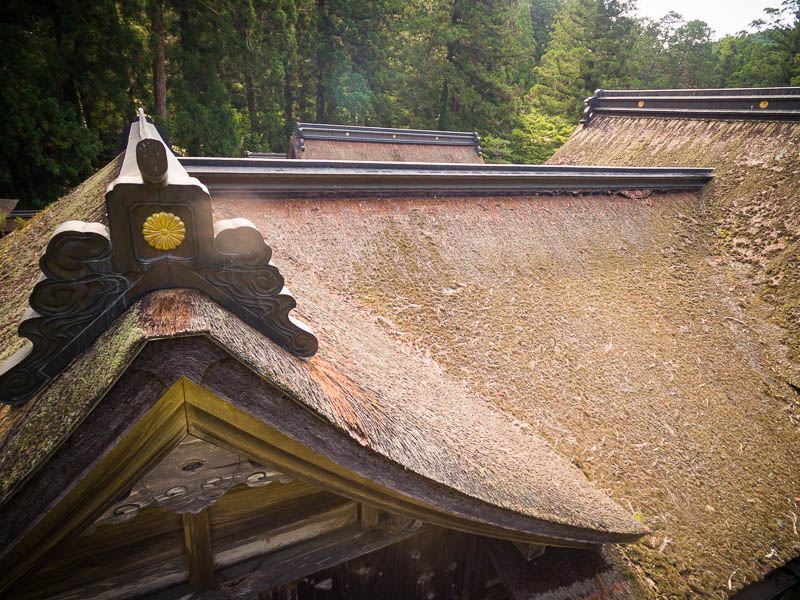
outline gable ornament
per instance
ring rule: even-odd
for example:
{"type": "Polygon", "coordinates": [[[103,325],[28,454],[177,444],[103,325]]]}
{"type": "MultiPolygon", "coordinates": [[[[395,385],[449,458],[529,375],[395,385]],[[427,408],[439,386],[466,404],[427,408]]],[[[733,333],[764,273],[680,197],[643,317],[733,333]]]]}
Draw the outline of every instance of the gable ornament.
{"type": "Polygon", "coordinates": [[[192,288],[204,292],[222,306],[296,356],[307,359],[316,353],[319,342],[307,326],[289,314],[297,305],[276,265],[271,260],[272,252],[255,226],[247,219],[237,218],[213,222],[208,189],[185,171],[140,109],[138,120],[132,124],[120,176],[107,188],[106,203],[109,224],[66,221],[55,230],[39,263],[44,277],[33,287],[28,308],[19,327],[19,335],[30,341],[0,367],[0,402],[19,406],[33,397],[143,294],[162,288],[192,288]]]}

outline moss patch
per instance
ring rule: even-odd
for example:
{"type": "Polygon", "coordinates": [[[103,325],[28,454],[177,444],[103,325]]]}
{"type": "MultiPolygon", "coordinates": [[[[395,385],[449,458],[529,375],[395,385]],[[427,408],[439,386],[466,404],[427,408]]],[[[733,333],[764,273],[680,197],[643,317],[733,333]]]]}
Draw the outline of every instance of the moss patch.
{"type": "MultiPolygon", "coordinates": [[[[697,228],[698,241],[710,249],[708,260],[718,265],[720,276],[716,279],[730,311],[726,321],[740,338],[735,349],[759,375],[750,382],[747,403],[729,408],[749,414],[755,404],[772,411],[772,422],[749,452],[762,454],[781,444],[787,433],[796,438],[800,424],[800,162],[800,124],[614,118],[603,117],[577,132],[549,162],[553,164],[598,164],[644,166],[694,166],[715,168],[715,181],[702,195],[708,209],[697,228]]],[[[674,524],[667,523],[655,533],[651,542],[626,549],[625,553],[654,581],[660,596],[671,598],[702,596],[723,597],[760,578],[773,567],[800,552],[800,541],[792,532],[791,514],[798,514],[797,489],[800,471],[795,463],[787,473],[789,486],[783,499],[771,489],[775,474],[770,463],[758,460],[745,471],[746,479],[734,478],[730,483],[729,506],[742,503],[741,514],[730,513],[727,519],[742,518],[747,524],[735,535],[733,529],[711,530],[720,524],[719,505],[709,501],[710,510],[699,507],[679,538],[674,524]],[[781,559],[766,559],[773,547],[777,549],[781,559]]],[[[741,451],[726,454],[728,461],[744,461],[741,451]]],[[[783,462],[798,451],[783,449],[783,462]]],[[[722,438],[733,434],[723,428],[716,434],[722,438]]],[[[733,435],[742,440],[742,430],[733,435]]]]}
{"type": "MultiPolygon", "coordinates": [[[[752,332],[758,323],[747,314],[739,269],[718,255],[712,226],[717,212],[711,190],[702,195],[656,193],[638,199],[612,195],[413,199],[293,200],[258,204],[237,202],[215,207],[222,216],[243,215],[254,220],[269,241],[301,308],[311,307],[316,290],[330,288],[354,302],[389,335],[463,386],[464,393],[479,392],[512,417],[511,427],[546,439],[550,447],[570,459],[593,483],[654,531],[643,543],[621,551],[644,588],[664,598],[722,597],[732,571],[734,591],[786,558],[797,541],[793,533],[786,499],[796,497],[800,440],[786,411],[788,397],[764,356],[768,345],[752,332]],[[780,558],[761,560],[775,547],[780,558]]],[[[324,317],[308,310],[322,340],[332,338],[324,317]]],[[[343,354],[359,355],[360,345],[350,339],[337,346],[343,354]]]]}
{"type": "Polygon", "coordinates": [[[4,502],[29,473],[45,462],[58,447],[83,420],[137,354],[144,342],[144,331],[137,326],[138,313],[135,305],[109,329],[65,371],[52,381],[38,397],[27,403],[27,418],[19,422],[0,446],[0,505],[4,502]]]}
{"type": "Polygon", "coordinates": [[[710,211],[707,222],[707,240],[717,255],[731,270],[731,285],[736,287],[737,302],[757,321],[765,318],[782,330],[774,334],[766,328],[759,333],[768,339],[768,354],[782,377],[796,387],[800,386],[800,321],[797,304],[800,297],[800,277],[797,266],[800,235],[800,123],[786,123],[662,120],[600,117],[588,128],[579,130],[550,160],[550,164],[600,164],[638,166],[698,166],[715,168],[715,181],[706,195],[710,211]]]}
{"type": "MultiPolygon", "coordinates": [[[[23,229],[15,231],[0,240],[0,287],[3,291],[0,301],[0,364],[25,344],[26,340],[17,336],[17,328],[28,306],[28,300],[33,287],[40,277],[39,259],[44,253],[51,234],[59,224],[69,220],[106,223],[104,199],[107,186],[118,175],[122,162],[122,154],[64,197],[36,215],[23,229]]],[[[2,406],[0,410],[0,442],[4,439],[14,424],[22,419],[31,410],[32,402],[18,407],[2,406]]]]}

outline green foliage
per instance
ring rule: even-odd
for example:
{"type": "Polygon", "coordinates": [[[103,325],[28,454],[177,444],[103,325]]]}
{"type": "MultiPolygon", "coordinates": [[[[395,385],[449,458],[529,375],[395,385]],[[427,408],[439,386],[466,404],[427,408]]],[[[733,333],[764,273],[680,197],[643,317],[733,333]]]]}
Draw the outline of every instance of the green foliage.
{"type": "Polygon", "coordinates": [[[601,86],[609,88],[622,87],[629,78],[633,64],[626,59],[638,33],[637,22],[629,16],[630,5],[613,0],[567,0],[557,14],[550,42],[536,70],[537,82],[532,91],[532,101],[539,110],[549,115],[562,115],[577,118],[583,107],[583,100],[601,86]]]}
{"type": "MultiPolygon", "coordinates": [[[[0,132],[0,195],[21,198],[20,206],[43,207],[91,173],[103,146],[98,130],[87,127],[87,122],[102,114],[103,105],[98,97],[90,101],[82,91],[86,78],[73,70],[74,47],[70,41],[71,32],[61,20],[71,16],[66,12],[52,18],[27,14],[26,7],[8,3],[2,10],[0,33],[10,50],[0,54],[0,110],[4,116],[4,124],[0,132]],[[61,69],[53,74],[51,67],[54,63],[61,69]]],[[[81,58],[80,65],[85,66],[92,57],[81,58]]],[[[75,27],[82,25],[79,18],[75,27]]]]}
{"type": "Polygon", "coordinates": [[[241,143],[237,128],[237,115],[232,105],[230,89],[225,83],[220,72],[230,37],[230,20],[225,18],[225,14],[211,9],[208,5],[197,0],[181,0],[179,22],[180,49],[176,57],[181,70],[171,93],[171,104],[176,107],[174,114],[173,141],[186,149],[190,155],[207,156],[211,155],[232,156],[240,153],[241,143]]]}
{"type": "Polygon", "coordinates": [[[507,139],[491,135],[487,135],[482,141],[482,147],[486,162],[537,164],[543,163],[570,137],[577,125],[569,119],[559,116],[548,116],[534,108],[529,108],[521,116],[518,126],[513,129],[507,139]]]}
{"type": "Polygon", "coordinates": [[[800,0],[783,0],[780,9],[768,8],[766,12],[768,17],[768,27],[762,31],[769,43],[769,48],[774,60],[773,64],[779,71],[782,81],[792,85],[800,85],[800,0]]]}
{"type": "Polygon", "coordinates": [[[535,57],[536,63],[538,65],[550,41],[556,14],[563,3],[563,0],[535,0],[530,2],[529,7],[531,26],[535,43],[535,57]]]}
{"type": "Polygon", "coordinates": [[[0,58],[0,105],[5,121],[0,133],[0,195],[21,198],[21,207],[43,207],[113,156],[120,132],[140,105],[159,120],[154,98],[167,98],[166,128],[174,145],[189,154],[235,156],[247,150],[284,151],[295,120],[369,125],[479,131],[486,161],[543,162],[574,130],[585,99],[597,88],[752,87],[800,84],[800,0],[786,0],[777,8],[767,10],[755,33],[744,32],[715,41],[707,24],[670,13],[655,21],[633,18],[631,0],[288,0],[48,0],[38,3],[8,0],[0,6],[0,32],[6,44],[0,58]],[[166,73],[166,94],[155,84],[157,65],[166,73]]]}

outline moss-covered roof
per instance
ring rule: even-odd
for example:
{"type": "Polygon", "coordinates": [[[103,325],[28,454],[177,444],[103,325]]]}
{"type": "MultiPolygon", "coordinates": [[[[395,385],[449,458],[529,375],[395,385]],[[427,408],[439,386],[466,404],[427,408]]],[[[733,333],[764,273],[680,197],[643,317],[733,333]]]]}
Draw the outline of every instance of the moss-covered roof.
{"type": "MultiPolygon", "coordinates": [[[[692,461],[691,477],[680,483],[681,468],[665,476],[666,485],[653,499],[651,512],[664,514],[663,528],[644,543],[625,550],[665,598],[684,598],[702,590],[719,597],[760,578],[772,567],[800,554],[797,519],[800,514],[800,469],[798,442],[800,431],[800,123],[607,117],[597,116],[588,128],[580,128],[550,161],[554,164],[605,164],[619,166],[699,166],[715,168],[715,181],[705,192],[702,205],[681,218],[694,221],[692,237],[700,250],[698,275],[709,278],[703,287],[719,299],[718,309],[701,317],[700,325],[714,333],[722,324],[741,364],[731,371],[741,383],[722,383],[712,365],[726,354],[722,348],[705,348],[717,357],[709,364],[702,346],[688,349],[684,365],[694,356],[703,361],[707,385],[676,373],[676,382],[694,398],[692,412],[706,411],[703,421],[721,418],[726,410],[738,413],[739,426],[713,428],[705,440],[704,457],[692,461]],[[785,483],[775,484],[783,471],[785,483]],[[718,464],[719,472],[707,471],[718,464]]],[[[676,327],[691,327],[679,336],[688,340],[693,329],[675,308],[676,327]]],[[[711,296],[705,291],[692,311],[700,317],[711,296]]],[[[699,434],[696,418],[690,418],[692,438],[699,434]]],[[[654,474],[665,469],[654,462],[654,474]]],[[[697,277],[688,277],[682,285],[687,285],[697,277]]]]}
{"type": "Polygon", "coordinates": [[[319,159],[454,163],[483,163],[478,133],[400,129],[305,123],[297,123],[290,138],[288,157],[296,159],[319,159]]]}
{"type": "MultiPolygon", "coordinates": [[[[107,223],[104,196],[107,187],[118,175],[122,162],[122,154],[55,204],[54,203],[27,222],[25,226],[0,239],[0,316],[0,365],[27,342],[16,333],[24,312],[29,308],[28,301],[32,288],[42,275],[38,261],[44,252],[50,237],[57,226],[68,220],[107,223]]],[[[4,439],[10,427],[29,411],[29,405],[13,408],[3,404],[0,408],[0,440],[4,439]]]]}
{"type": "MultiPolygon", "coordinates": [[[[307,396],[317,414],[386,456],[432,478],[515,511],[569,519],[602,518],[620,528],[632,515],[653,531],[643,542],[617,552],[655,597],[720,597],[740,588],[800,551],[791,515],[800,515],[797,349],[798,124],[737,123],[596,118],[589,129],[577,132],[554,160],[567,163],[717,167],[716,181],[701,194],[650,192],[456,198],[227,199],[214,201],[215,219],[245,217],[256,223],[269,243],[306,320],[321,339],[320,356],[303,365],[322,388],[349,392],[307,396]],[[627,518],[563,464],[558,454],[568,459],[627,512],[627,518]],[[424,449],[421,431],[442,431],[443,439],[424,449]]],[[[253,339],[234,334],[236,324],[217,333],[220,341],[255,370],[272,368],[253,339]]],[[[34,283],[36,254],[20,244],[21,267],[34,283]]],[[[60,440],[69,430],[50,415],[30,430],[50,424],[60,440]]],[[[183,333],[164,321],[150,332],[155,337],[183,333]]],[[[153,325],[152,314],[125,329],[134,333],[153,325]]],[[[4,409],[0,416],[11,422],[31,408],[4,409]]],[[[219,310],[203,303],[197,314],[219,310]]],[[[194,333],[214,327],[211,317],[194,333]]]]}
{"type": "Polygon", "coordinates": [[[527,435],[543,437],[654,532],[627,554],[663,597],[720,597],[732,572],[733,590],[785,559],[799,541],[790,521],[798,493],[800,442],[790,410],[791,389],[777,377],[765,349],[770,341],[752,336],[752,319],[739,305],[737,282],[710,246],[707,225],[713,210],[708,199],[690,193],[636,193],[629,194],[425,199],[219,201],[214,204],[219,217],[244,216],[254,221],[283,259],[282,268],[298,299],[312,297],[319,282],[343,295],[395,339],[514,416],[516,427],[527,435]],[[776,547],[778,558],[764,559],[776,547]]]}
{"type": "MultiPolygon", "coordinates": [[[[413,474],[495,507],[517,518],[528,519],[531,533],[544,526],[552,528],[554,539],[589,541],[632,541],[645,532],[644,526],[587,481],[580,470],[569,464],[538,436],[532,435],[478,392],[446,374],[431,359],[384,330],[381,322],[352,304],[349,297],[331,290],[309,269],[296,269],[286,282],[301,293],[299,314],[321,335],[321,352],[308,362],[294,358],[200,294],[185,290],[166,292],[136,304],[36,398],[20,408],[4,408],[5,433],[0,450],[0,504],[8,500],[32,472],[39,468],[81,423],[149,340],[191,335],[207,336],[352,440],[413,474]]],[[[45,224],[59,217],[99,219],[106,184],[117,167],[112,164],[64,199],[23,232],[9,252],[16,252],[16,265],[27,280],[16,290],[19,305],[28,296],[42,247],[32,242],[46,239],[45,224]]],[[[296,262],[294,251],[273,256],[282,264],[296,262]]],[[[8,334],[9,352],[15,348],[16,338],[8,334]]]]}

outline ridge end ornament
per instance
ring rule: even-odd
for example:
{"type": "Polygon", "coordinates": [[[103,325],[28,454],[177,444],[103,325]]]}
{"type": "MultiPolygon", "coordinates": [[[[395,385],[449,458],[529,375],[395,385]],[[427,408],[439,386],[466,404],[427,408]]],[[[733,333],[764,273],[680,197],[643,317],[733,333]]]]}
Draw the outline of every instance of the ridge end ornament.
{"type": "Polygon", "coordinates": [[[122,313],[144,294],[160,289],[183,288],[199,290],[296,357],[306,359],[317,353],[318,340],[307,326],[290,315],[296,304],[277,266],[271,260],[272,251],[251,221],[241,218],[213,222],[210,196],[206,187],[188,174],[161,139],[156,129],[140,109],[138,122],[132,124],[123,163],[118,178],[109,185],[105,198],[109,225],[68,221],[56,228],[40,261],[43,277],[34,287],[18,330],[20,336],[30,341],[0,366],[0,403],[19,406],[32,398],[101,335],[122,313]]]}

